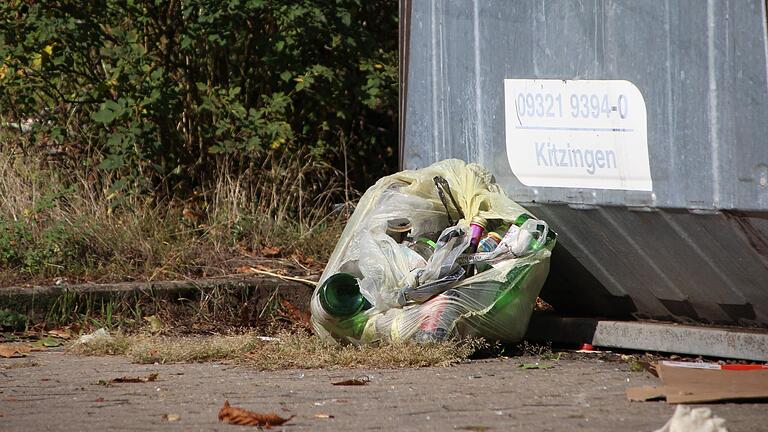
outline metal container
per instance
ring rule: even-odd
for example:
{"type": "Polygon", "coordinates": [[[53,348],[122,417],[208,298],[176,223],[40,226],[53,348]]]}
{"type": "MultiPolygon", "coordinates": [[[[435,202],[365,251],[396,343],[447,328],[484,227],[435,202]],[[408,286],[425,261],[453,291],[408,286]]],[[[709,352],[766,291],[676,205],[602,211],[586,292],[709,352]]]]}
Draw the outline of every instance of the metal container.
{"type": "Polygon", "coordinates": [[[404,169],[419,168],[449,157],[480,163],[491,170],[510,196],[547,221],[560,234],[549,279],[541,295],[560,312],[622,318],[633,317],[768,327],[768,42],[766,38],[766,3],[761,0],[730,2],[691,0],[670,1],[644,0],[525,1],[495,0],[401,0],[401,159],[404,169]],[[648,185],[631,189],[557,185],[523,182],[512,168],[514,143],[508,143],[505,80],[546,80],[573,82],[619,80],[636,88],[644,103],[645,121],[640,131],[647,142],[647,157],[648,185]]]}

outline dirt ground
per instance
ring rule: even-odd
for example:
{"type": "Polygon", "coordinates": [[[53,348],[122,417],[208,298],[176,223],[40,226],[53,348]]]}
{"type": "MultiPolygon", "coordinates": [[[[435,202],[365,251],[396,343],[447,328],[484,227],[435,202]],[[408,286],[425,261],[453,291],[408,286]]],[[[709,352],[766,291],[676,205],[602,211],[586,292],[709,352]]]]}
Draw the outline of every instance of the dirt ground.
{"type": "MultiPolygon", "coordinates": [[[[628,402],[624,394],[626,387],[658,382],[649,372],[630,372],[627,363],[601,360],[588,356],[548,362],[553,369],[522,369],[519,365],[539,361],[532,357],[478,360],[452,367],[390,370],[339,369],[262,372],[240,366],[214,363],[157,365],[132,364],[125,357],[82,357],[51,351],[31,353],[27,358],[0,359],[0,431],[80,430],[248,430],[244,427],[218,423],[217,412],[227,398],[233,406],[296,417],[275,430],[297,431],[314,430],[389,430],[622,431],[652,431],[662,426],[675,410],[665,402],[628,402]],[[146,376],[152,373],[160,374],[155,382],[103,385],[110,379],[125,376],[146,376]],[[331,382],[363,376],[370,377],[366,386],[333,386],[331,382]]],[[[714,413],[726,419],[730,432],[768,430],[767,404],[710,404],[714,413]]]]}

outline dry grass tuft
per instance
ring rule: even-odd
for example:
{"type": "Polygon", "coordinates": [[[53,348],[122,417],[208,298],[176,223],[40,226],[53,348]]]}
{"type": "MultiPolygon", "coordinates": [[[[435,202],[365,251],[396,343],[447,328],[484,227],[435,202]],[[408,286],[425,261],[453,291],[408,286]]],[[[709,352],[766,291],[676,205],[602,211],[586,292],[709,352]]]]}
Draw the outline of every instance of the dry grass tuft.
{"type": "Polygon", "coordinates": [[[89,342],[75,345],[70,348],[70,352],[82,355],[95,355],[99,356],[110,355],[126,355],[132,344],[132,338],[124,335],[118,335],[111,338],[99,338],[89,342]]]}
{"type": "Polygon", "coordinates": [[[171,280],[229,275],[245,264],[265,266],[280,272],[300,274],[317,273],[331,251],[344,225],[343,215],[332,211],[332,205],[344,197],[343,175],[328,165],[301,154],[266,156],[262,166],[255,166],[245,171],[228,168],[230,163],[223,160],[213,179],[190,192],[176,196],[129,188],[114,191],[114,179],[83,169],[62,170],[40,155],[21,153],[12,146],[0,146],[0,285],[31,283],[49,284],[60,277],[69,282],[107,282],[129,280],[171,280]],[[267,260],[262,253],[265,248],[273,251],[267,260]]]}
{"type": "Polygon", "coordinates": [[[134,361],[140,363],[169,363],[186,362],[229,361],[263,370],[331,368],[403,368],[437,366],[447,366],[466,360],[478,347],[477,341],[447,342],[421,345],[410,343],[397,343],[375,346],[343,346],[304,334],[280,333],[275,341],[263,341],[253,334],[232,336],[168,338],[137,335],[131,336],[118,336],[113,340],[73,347],[72,352],[83,355],[126,355],[134,361]]]}

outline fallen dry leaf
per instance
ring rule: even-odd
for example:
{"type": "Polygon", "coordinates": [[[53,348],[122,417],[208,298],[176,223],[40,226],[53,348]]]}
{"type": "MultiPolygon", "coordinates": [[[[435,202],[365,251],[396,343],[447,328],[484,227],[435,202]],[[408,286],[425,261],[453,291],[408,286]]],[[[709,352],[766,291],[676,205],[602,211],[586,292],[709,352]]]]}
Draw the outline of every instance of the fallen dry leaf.
{"type": "Polygon", "coordinates": [[[291,255],[292,258],[298,261],[303,262],[314,262],[315,260],[311,257],[306,256],[302,251],[298,250],[294,250],[291,255]]]}
{"type": "Polygon", "coordinates": [[[294,416],[283,418],[274,413],[263,414],[250,411],[236,407],[231,407],[227,399],[219,412],[218,417],[220,421],[232,424],[240,425],[261,426],[268,428],[275,426],[281,425],[293,418],[294,416]]]}
{"type": "Polygon", "coordinates": [[[176,414],[164,414],[163,417],[163,419],[169,422],[175,422],[180,420],[181,419],[180,415],[176,414]]]}
{"type": "Polygon", "coordinates": [[[8,358],[12,358],[25,357],[30,350],[30,347],[23,345],[0,345],[0,357],[8,358]]]}
{"type": "Polygon", "coordinates": [[[105,398],[101,397],[100,397],[96,399],[95,402],[105,402],[105,398]]]}
{"type": "Polygon", "coordinates": [[[47,332],[50,336],[56,337],[67,340],[71,338],[73,336],[72,335],[68,329],[62,328],[56,328],[58,329],[54,329],[47,332]]]}
{"type": "Polygon", "coordinates": [[[543,300],[539,297],[537,297],[536,300],[535,307],[534,305],[534,310],[539,311],[553,311],[554,309],[550,304],[543,300]]]}
{"type": "Polygon", "coordinates": [[[490,427],[482,426],[465,426],[458,429],[465,430],[475,432],[485,432],[491,430],[491,428],[490,427]]]}
{"type": "Polygon", "coordinates": [[[233,270],[239,274],[246,274],[259,273],[269,275],[276,277],[285,276],[286,271],[283,269],[278,268],[278,269],[267,267],[260,265],[254,266],[243,266],[237,267],[233,270]]]}
{"type": "Polygon", "coordinates": [[[526,364],[521,364],[517,367],[530,370],[537,369],[551,369],[555,367],[552,365],[543,364],[535,363],[530,363],[526,364]]]}
{"type": "Polygon", "coordinates": [[[184,208],[182,211],[182,216],[183,218],[192,222],[198,222],[199,220],[203,215],[199,212],[193,210],[189,208],[184,208]]]}
{"type": "Polygon", "coordinates": [[[145,377],[128,377],[126,376],[113,379],[108,382],[110,383],[136,383],[151,382],[156,380],[158,376],[158,373],[153,373],[145,377]]]}
{"type": "Polygon", "coordinates": [[[64,342],[61,340],[49,336],[42,338],[39,342],[43,347],[50,348],[61,346],[64,342]]]}
{"type": "Polygon", "coordinates": [[[275,257],[281,254],[281,249],[277,247],[273,247],[267,246],[268,247],[263,247],[261,250],[261,254],[265,257],[275,257]]]}
{"type": "Polygon", "coordinates": [[[250,266],[241,266],[234,269],[236,273],[241,274],[253,273],[257,270],[254,267],[250,266]]]}
{"type": "Polygon", "coordinates": [[[280,303],[285,310],[285,312],[281,311],[281,316],[282,315],[290,320],[295,324],[299,324],[303,327],[309,329],[313,328],[310,322],[310,317],[309,313],[302,311],[295,306],[289,301],[287,299],[281,298],[280,303]]]}
{"type": "Polygon", "coordinates": [[[332,385],[343,386],[349,386],[366,385],[370,382],[370,378],[366,376],[367,377],[361,377],[337,382],[333,382],[332,385]]]}
{"type": "Polygon", "coordinates": [[[156,333],[161,331],[165,328],[165,324],[155,315],[150,316],[146,316],[142,318],[149,323],[151,332],[156,333]]]}

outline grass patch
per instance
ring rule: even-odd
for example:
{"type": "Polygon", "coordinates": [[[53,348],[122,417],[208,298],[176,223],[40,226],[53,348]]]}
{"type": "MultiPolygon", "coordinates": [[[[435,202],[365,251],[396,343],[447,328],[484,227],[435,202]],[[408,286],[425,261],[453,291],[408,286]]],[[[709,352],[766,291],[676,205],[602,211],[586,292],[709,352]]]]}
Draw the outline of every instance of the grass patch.
{"type": "Polygon", "coordinates": [[[114,178],[85,170],[56,170],[41,155],[21,153],[7,142],[0,149],[0,285],[195,279],[235,274],[245,265],[287,274],[318,274],[331,252],[344,225],[346,211],[332,211],[334,205],[351,195],[345,192],[343,174],[326,164],[300,154],[266,155],[264,164],[244,174],[230,169],[224,161],[210,181],[194,190],[190,197],[184,199],[158,193],[134,194],[113,192],[114,178]]]}
{"type": "Polygon", "coordinates": [[[630,372],[641,372],[645,371],[645,366],[639,361],[635,359],[634,359],[629,362],[629,368],[630,372]]]}
{"type": "Polygon", "coordinates": [[[645,355],[641,355],[629,354],[631,355],[624,354],[620,354],[618,358],[626,363],[630,372],[641,372],[650,371],[651,367],[651,363],[655,362],[653,356],[646,353],[645,355]]]}
{"type": "Polygon", "coordinates": [[[551,342],[541,343],[532,342],[525,340],[518,345],[517,349],[524,355],[538,357],[546,361],[556,361],[560,359],[562,353],[556,353],[553,351],[551,342]]]}
{"type": "Polygon", "coordinates": [[[75,345],[70,348],[70,352],[82,355],[93,355],[97,356],[114,355],[124,355],[128,353],[133,341],[133,337],[122,335],[118,335],[111,338],[102,338],[96,339],[87,343],[79,344],[75,345]]]}
{"type": "Polygon", "coordinates": [[[154,334],[175,335],[229,333],[235,329],[249,328],[253,332],[268,334],[291,327],[303,317],[295,317],[295,309],[302,310],[307,306],[313,289],[310,285],[284,286],[274,287],[269,280],[265,282],[252,279],[222,278],[190,283],[182,288],[165,290],[161,288],[118,292],[81,292],[66,290],[56,296],[42,297],[29,307],[21,301],[11,307],[27,312],[28,316],[8,312],[10,317],[21,316],[23,320],[14,319],[13,323],[21,323],[7,326],[0,318],[0,326],[3,330],[48,329],[63,327],[74,329],[75,333],[86,333],[102,327],[110,331],[119,331],[130,333],[140,332],[145,328],[154,334]]]}
{"type": "Polygon", "coordinates": [[[448,366],[466,360],[481,344],[476,341],[457,341],[429,344],[397,343],[375,346],[362,346],[342,345],[322,340],[316,336],[284,332],[277,335],[278,340],[264,341],[254,334],[208,337],[152,337],[144,335],[116,336],[110,341],[97,341],[72,348],[71,352],[83,355],[125,355],[137,363],[161,363],[229,361],[263,370],[331,368],[405,368],[435,366],[448,366]]]}

